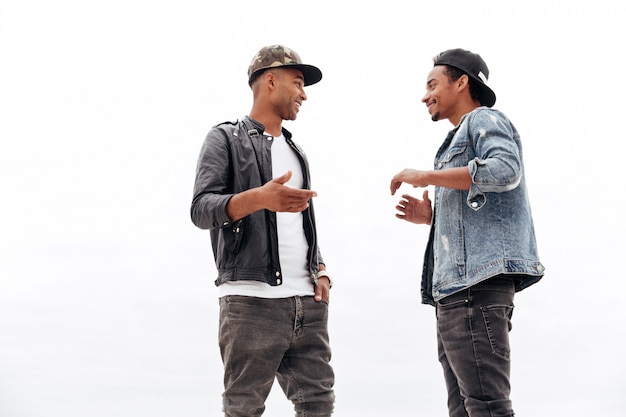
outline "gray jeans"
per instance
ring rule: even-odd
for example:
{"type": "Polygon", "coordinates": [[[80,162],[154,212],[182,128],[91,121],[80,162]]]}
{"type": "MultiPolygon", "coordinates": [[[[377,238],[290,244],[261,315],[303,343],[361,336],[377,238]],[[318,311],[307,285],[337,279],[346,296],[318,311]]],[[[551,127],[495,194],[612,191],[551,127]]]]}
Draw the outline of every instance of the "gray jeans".
{"type": "Polygon", "coordinates": [[[311,297],[296,297],[277,299],[266,299],[242,296],[225,296],[220,299],[220,317],[219,342],[224,368],[223,410],[226,417],[255,417],[263,414],[267,397],[276,378],[287,398],[293,402],[297,417],[327,417],[332,414],[334,401],[334,373],[330,365],[331,353],[327,328],[328,304],[324,302],[317,302],[311,297]]]}
{"type": "Polygon", "coordinates": [[[449,417],[514,417],[510,396],[510,355],[509,334],[513,312],[514,286],[513,280],[507,276],[499,276],[442,299],[436,304],[439,360],[443,368],[448,394],[449,417]]]}

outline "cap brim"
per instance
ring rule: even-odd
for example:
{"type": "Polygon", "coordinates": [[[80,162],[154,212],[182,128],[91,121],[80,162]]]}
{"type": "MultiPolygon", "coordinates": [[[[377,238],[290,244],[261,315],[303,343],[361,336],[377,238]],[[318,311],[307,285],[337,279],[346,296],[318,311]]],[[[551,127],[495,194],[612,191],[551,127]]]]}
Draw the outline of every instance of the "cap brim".
{"type": "Polygon", "coordinates": [[[250,81],[257,73],[274,68],[294,68],[299,70],[302,72],[304,79],[304,86],[312,85],[318,82],[322,79],[322,72],[316,67],[311,65],[303,64],[289,64],[272,67],[268,67],[260,68],[255,71],[248,77],[250,81]]]}
{"type": "Polygon", "coordinates": [[[285,65],[285,67],[294,67],[298,69],[303,73],[304,81],[304,85],[307,86],[315,84],[319,82],[322,78],[322,74],[321,70],[316,67],[311,65],[301,64],[293,64],[291,65],[285,65]]]}
{"type": "Polygon", "coordinates": [[[467,75],[471,76],[475,80],[476,80],[478,85],[479,85],[481,90],[480,95],[480,104],[483,106],[491,107],[495,104],[496,100],[496,96],[494,91],[489,87],[480,79],[469,74],[467,75]]]}
{"type": "Polygon", "coordinates": [[[489,87],[484,84],[482,84],[482,89],[480,101],[481,101],[481,105],[489,107],[491,107],[495,104],[496,100],[496,96],[494,92],[489,87]]]}

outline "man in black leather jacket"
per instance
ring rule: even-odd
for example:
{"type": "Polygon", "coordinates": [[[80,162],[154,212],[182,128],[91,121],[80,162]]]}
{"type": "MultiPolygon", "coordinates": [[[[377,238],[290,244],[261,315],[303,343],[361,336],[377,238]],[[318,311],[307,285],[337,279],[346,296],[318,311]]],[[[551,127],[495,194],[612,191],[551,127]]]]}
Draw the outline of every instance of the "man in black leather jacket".
{"type": "Polygon", "coordinates": [[[334,374],[329,362],[331,357],[327,326],[329,293],[331,282],[319,250],[312,201],[316,193],[310,189],[310,176],[308,162],[303,152],[292,140],[290,132],[282,127],[282,120],[295,120],[303,102],[307,99],[304,87],[321,81],[322,75],[318,68],[304,64],[296,52],[282,45],[272,45],[261,49],[254,57],[248,70],[249,83],[253,93],[253,106],[249,116],[238,122],[220,124],[212,128],[204,142],[198,162],[191,213],[192,222],[201,229],[209,229],[218,275],[216,282],[220,299],[220,321],[219,340],[224,369],[223,411],[227,417],[261,416],[265,408],[265,401],[276,377],[285,394],[293,403],[297,416],[331,416],[334,402],[334,374]]]}

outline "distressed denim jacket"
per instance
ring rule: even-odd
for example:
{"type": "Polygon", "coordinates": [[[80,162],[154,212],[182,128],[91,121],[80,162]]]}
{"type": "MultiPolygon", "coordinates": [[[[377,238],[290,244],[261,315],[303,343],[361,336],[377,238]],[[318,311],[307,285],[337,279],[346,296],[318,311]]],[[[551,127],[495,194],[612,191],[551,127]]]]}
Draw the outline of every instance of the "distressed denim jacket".
{"type": "Polygon", "coordinates": [[[516,290],[519,291],[539,281],[545,270],[539,260],[531,211],[525,181],[521,141],[517,130],[503,113],[486,107],[480,107],[462,117],[458,126],[451,130],[437,153],[434,163],[436,170],[468,166],[473,182],[468,192],[449,188],[436,187],[435,192],[433,223],[425,256],[422,280],[422,302],[432,304],[440,299],[500,274],[507,274],[516,276],[516,290]]]}

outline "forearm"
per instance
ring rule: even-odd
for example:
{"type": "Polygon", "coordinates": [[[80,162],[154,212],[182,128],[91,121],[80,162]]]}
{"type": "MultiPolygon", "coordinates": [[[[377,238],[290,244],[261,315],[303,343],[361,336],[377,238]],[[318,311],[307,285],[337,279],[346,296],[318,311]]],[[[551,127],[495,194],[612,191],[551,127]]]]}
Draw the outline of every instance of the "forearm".
{"type": "Polygon", "coordinates": [[[228,202],[226,206],[226,212],[232,221],[235,221],[243,218],[255,212],[264,208],[261,197],[261,193],[259,188],[253,188],[237,194],[233,195],[228,202]]]}
{"type": "Polygon", "coordinates": [[[424,172],[425,179],[428,184],[440,187],[449,188],[460,190],[469,190],[472,183],[472,179],[468,167],[458,167],[456,168],[450,168],[441,170],[429,171],[424,172]]]}
{"type": "Polygon", "coordinates": [[[430,185],[461,190],[469,190],[472,184],[472,179],[468,167],[459,167],[457,168],[450,168],[441,170],[423,171],[412,169],[406,169],[397,174],[392,178],[390,186],[391,193],[393,196],[403,183],[409,184],[416,188],[424,188],[430,185]]]}

